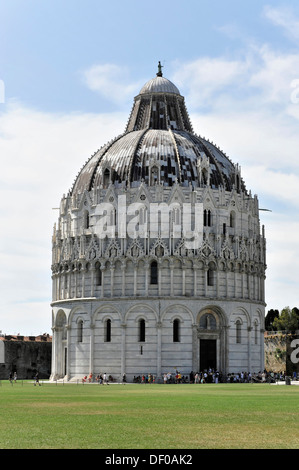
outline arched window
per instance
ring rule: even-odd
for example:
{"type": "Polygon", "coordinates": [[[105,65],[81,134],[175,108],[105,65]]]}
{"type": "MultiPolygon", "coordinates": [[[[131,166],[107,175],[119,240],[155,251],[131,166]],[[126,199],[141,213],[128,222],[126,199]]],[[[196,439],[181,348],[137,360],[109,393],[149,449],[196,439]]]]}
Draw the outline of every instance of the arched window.
{"type": "Polygon", "coordinates": [[[150,266],[150,284],[157,285],[158,283],[158,265],[156,261],[153,261],[150,266]]]}
{"type": "Polygon", "coordinates": [[[139,322],[139,342],[145,342],[145,321],[144,319],[140,319],[139,322]]]}
{"type": "Polygon", "coordinates": [[[103,185],[104,189],[107,189],[110,183],[110,173],[109,169],[105,169],[104,174],[103,181],[103,185]]]}
{"type": "Polygon", "coordinates": [[[207,271],[207,285],[210,286],[214,286],[214,270],[210,267],[207,271]]]}
{"type": "Polygon", "coordinates": [[[77,337],[78,342],[83,342],[83,320],[79,320],[78,322],[77,337]]]}
{"type": "Polygon", "coordinates": [[[175,319],[173,322],[173,342],[180,342],[180,321],[179,319],[175,319]]]}
{"type": "Polygon", "coordinates": [[[87,229],[89,228],[90,221],[89,218],[89,214],[88,210],[85,210],[84,213],[84,219],[83,224],[84,222],[84,228],[87,229]]]}
{"type": "Polygon", "coordinates": [[[241,322],[242,321],[238,320],[236,322],[236,343],[241,343],[241,322]]]}
{"type": "Polygon", "coordinates": [[[155,185],[158,181],[158,177],[159,171],[157,166],[153,166],[151,169],[150,178],[150,183],[151,185],[155,185]]]}
{"type": "Polygon", "coordinates": [[[105,342],[111,342],[111,319],[107,319],[105,323],[105,342]]]}
{"type": "Polygon", "coordinates": [[[101,286],[102,284],[102,274],[101,267],[100,263],[97,262],[95,266],[95,278],[96,286],[101,286]]]}
{"type": "Polygon", "coordinates": [[[231,228],[235,228],[235,213],[233,210],[230,214],[230,226],[231,228]]]}
{"type": "Polygon", "coordinates": [[[204,226],[211,226],[211,211],[209,210],[204,210],[204,226]]]}
{"type": "Polygon", "coordinates": [[[258,323],[259,322],[255,321],[254,328],[255,340],[255,344],[258,344],[258,323]]]}

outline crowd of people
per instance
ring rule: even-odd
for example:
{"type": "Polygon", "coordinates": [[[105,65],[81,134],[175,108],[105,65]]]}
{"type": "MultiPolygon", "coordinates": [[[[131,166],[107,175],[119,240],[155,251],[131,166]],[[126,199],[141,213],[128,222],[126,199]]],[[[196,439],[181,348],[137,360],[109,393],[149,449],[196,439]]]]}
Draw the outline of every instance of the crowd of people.
{"type": "MultiPolygon", "coordinates": [[[[209,369],[202,372],[195,372],[191,371],[189,375],[182,375],[177,369],[174,374],[170,372],[162,374],[162,382],[165,384],[171,384],[190,383],[195,384],[216,383],[273,383],[286,380],[286,376],[285,372],[270,372],[265,370],[257,373],[244,372],[223,374],[217,370],[209,369]]],[[[95,382],[99,384],[108,384],[116,381],[111,375],[103,374],[99,374],[94,378],[92,373],[91,375],[82,377],[82,383],[89,382],[87,383],[95,382]]],[[[148,384],[161,383],[161,381],[152,373],[135,376],[133,378],[133,383],[148,384]]],[[[123,374],[122,379],[123,384],[127,383],[126,374],[123,374]]],[[[297,380],[296,374],[293,375],[293,380],[297,380]]]]}

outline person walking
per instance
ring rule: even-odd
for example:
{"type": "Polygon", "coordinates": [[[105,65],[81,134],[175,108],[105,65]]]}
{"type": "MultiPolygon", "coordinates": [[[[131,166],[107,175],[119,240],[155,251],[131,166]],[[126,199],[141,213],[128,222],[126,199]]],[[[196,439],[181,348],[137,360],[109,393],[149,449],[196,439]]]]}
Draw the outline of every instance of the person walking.
{"type": "Polygon", "coordinates": [[[34,385],[36,386],[38,383],[39,387],[41,385],[39,381],[39,376],[38,372],[37,372],[34,379],[34,385]]]}
{"type": "Polygon", "coordinates": [[[103,383],[107,385],[109,384],[107,377],[107,375],[108,374],[104,373],[103,378],[103,383]]]}

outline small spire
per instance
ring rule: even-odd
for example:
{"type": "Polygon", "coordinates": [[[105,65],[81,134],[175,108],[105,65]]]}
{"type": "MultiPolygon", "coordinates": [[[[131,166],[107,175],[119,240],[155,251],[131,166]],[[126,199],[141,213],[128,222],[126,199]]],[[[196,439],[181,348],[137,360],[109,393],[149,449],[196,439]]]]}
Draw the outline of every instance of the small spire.
{"type": "Polygon", "coordinates": [[[158,77],[162,77],[163,76],[162,71],[162,69],[163,65],[162,67],[160,60],[158,63],[158,73],[156,74],[158,77]]]}

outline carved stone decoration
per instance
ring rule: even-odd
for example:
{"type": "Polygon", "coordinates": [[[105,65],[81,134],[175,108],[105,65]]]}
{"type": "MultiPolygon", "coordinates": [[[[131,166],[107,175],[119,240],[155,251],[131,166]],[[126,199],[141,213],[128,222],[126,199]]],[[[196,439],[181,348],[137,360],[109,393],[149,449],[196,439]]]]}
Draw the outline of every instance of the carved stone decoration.
{"type": "Polygon", "coordinates": [[[119,246],[117,242],[114,240],[112,240],[108,245],[105,251],[104,256],[105,258],[110,259],[114,259],[120,256],[121,251],[119,246]]]}
{"type": "Polygon", "coordinates": [[[222,246],[220,254],[220,257],[225,259],[228,260],[232,260],[235,258],[235,254],[232,248],[229,243],[228,239],[226,238],[222,246]]]}
{"type": "Polygon", "coordinates": [[[126,252],[126,256],[136,259],[145,255],[144,250],[141,244],[139,239],[134,239],[129,247],[126,252]]]}
{"type": "Polygon", "coordinates": [[[99,247],[98,246],[96,241],[96,237],[93,235],[92,235],[90,243],[86,251],[86,259],[91,260],[92,260],[99,257],[100,255],[99,247]]]}
{"type": "Polygon", "coordinates": [[[71,259],[74,260],[75,260],[79,259],[80,249],[80,247],[77,236],[76,238],[75,236],[74,244],[73,246],[71,259]]]}
{"type": "Polygon", "coordinates": [[[211,245],[207,237],[205,237],[201,246],[198,250],[198,253],[199,257],[207,259],[211,257],[216,257],[216,251],[211,245]]]}
{"type": "Polygon", "coordinates": [[[248,261],[249,259],[248,249],[247,248],[246,243],[243,237],[242,237],[240,242],[239,253],[239,258],[243,261],[248,261]]]}
{"type": "Polygon", "coordinates": [[[169,252],[167,247],[163,240],[159,237],[152,246],[152,247],[150,250],[150,255],[153,256],[160,258],[158,257],[168,256],[169,254],[169,252]]]}

